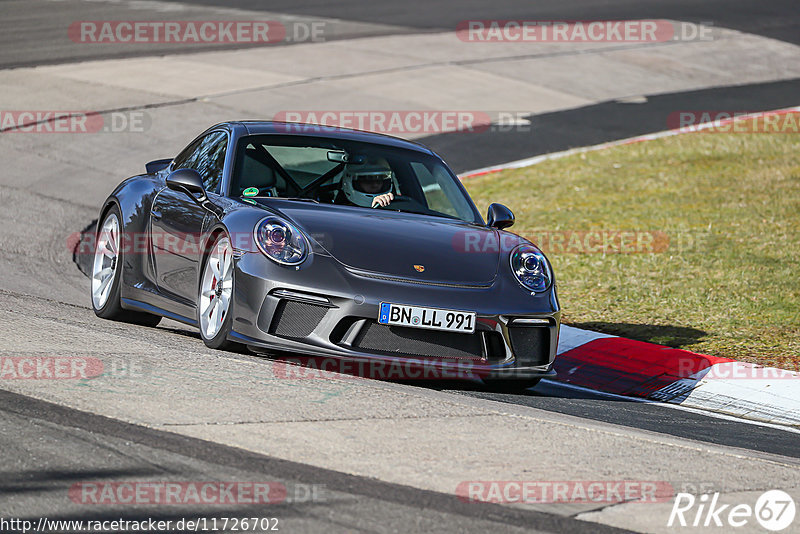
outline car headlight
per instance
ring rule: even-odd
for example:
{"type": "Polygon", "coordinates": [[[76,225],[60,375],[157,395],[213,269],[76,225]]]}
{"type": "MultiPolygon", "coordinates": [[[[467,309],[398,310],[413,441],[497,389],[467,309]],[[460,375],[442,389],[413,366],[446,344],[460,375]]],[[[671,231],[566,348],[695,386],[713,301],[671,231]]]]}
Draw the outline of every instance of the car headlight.
{"type": "Polygon", "coordinates": [[[526,288],[534,292],[542,292],[547,290],[550,286],[552,282],[552,275],[550,267],[544,255],[534,245],[522,244],[513,249],[510,255],[510,262],[512,270],[520,283],[526,288]]]}
{"type": "Polygon", "coordinates": [[[274,261],[284,265],[299,265],[307,258],[310,247],[304,234],[296,227],[283,219],[276,216],[271,216],[259,221],[254,230],[255,242],[262,253],[274,261]]]}

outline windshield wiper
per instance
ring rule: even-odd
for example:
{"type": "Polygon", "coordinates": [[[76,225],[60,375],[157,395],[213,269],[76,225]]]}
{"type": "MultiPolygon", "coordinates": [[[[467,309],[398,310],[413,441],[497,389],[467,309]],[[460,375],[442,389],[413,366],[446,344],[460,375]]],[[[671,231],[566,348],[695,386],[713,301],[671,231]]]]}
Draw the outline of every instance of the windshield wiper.
{"type": "Polygon", "coordinates": [[[306,197],[273,197],[282,200],[300,201],[316,203],[319,204],[319,201],[315,199],[306,197]]]}
{"type": "Polygon", "coordinates": [[[406,213],[417,214],[440,218],[445,218],[455,220],[464,221],[458,217],[446,214],[433,210],[422,211],[405,208],[395,208],[390,205],[386,208],[383,208],[383,210],[395,211],[401,213],[406,213]]]}

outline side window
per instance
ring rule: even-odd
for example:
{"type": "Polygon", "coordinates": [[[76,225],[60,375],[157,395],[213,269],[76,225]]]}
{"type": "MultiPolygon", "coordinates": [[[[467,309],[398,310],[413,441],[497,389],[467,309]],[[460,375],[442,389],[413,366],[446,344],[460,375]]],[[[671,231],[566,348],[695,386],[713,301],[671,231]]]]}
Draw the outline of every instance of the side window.
{"type": "Polygon", "coordinates": [[[177,170],[183,168],[193,168],[192,164],[195,153],[199,145],[203,141],[204,137],[196,140],[182,151],[174,160],[173,170],[177,170]]]}
{"type": "Polygon", "coordinates": [[[466,220],[470,220],[473,216],[472,211],[450,176],[445,171],[440,165],[431,166],[430,168],[421,162],[412,162],[411,166],[418,180],[424,194],[429,209],[466,220]]]}
{"type": "Polygon", "coordinates": [[[175,160],[174,169],[190,168],[197,170],[203,178],[204,186],[207,191],[218,192],[223,171],[228,139],[226,132],[214,132],[197,140],[184,150],[175,160]]]}

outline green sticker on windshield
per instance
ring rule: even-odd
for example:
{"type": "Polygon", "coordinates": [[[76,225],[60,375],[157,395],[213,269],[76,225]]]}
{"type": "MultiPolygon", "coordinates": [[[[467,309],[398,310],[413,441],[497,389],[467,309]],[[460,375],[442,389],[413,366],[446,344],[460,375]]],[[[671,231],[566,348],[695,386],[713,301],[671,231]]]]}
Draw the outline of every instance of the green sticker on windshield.
{"type": "Polygon", "coordinates": [[[254,187],[250,187],[250,188],[245,189],[242,194],[242,196],[249,197],[257,196],[259,192],[259,189],[254,187]]]}

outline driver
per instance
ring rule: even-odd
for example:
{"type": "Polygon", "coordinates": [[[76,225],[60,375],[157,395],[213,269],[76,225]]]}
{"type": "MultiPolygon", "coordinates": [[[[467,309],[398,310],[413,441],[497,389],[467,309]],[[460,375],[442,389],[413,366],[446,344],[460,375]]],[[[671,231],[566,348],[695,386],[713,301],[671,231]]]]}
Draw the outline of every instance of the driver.
{"type": "Polygon", "coordinates": [[[364,207],[386,207],[395,198],[392,191],[394,182],[391,168],[385,159],[380,158],[361,164],[348,164],[344,171],[341,188],[344,195],[344,200],[351,204],[364,207]]]}

